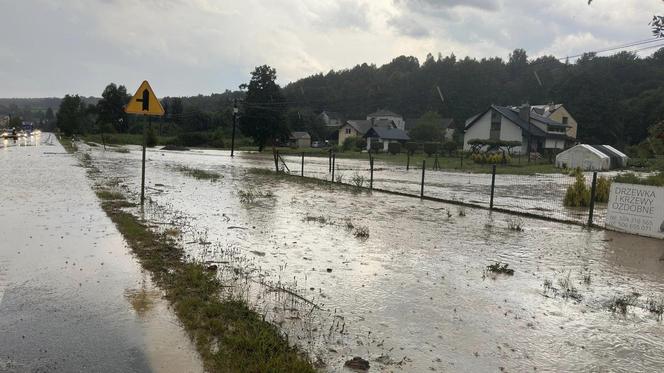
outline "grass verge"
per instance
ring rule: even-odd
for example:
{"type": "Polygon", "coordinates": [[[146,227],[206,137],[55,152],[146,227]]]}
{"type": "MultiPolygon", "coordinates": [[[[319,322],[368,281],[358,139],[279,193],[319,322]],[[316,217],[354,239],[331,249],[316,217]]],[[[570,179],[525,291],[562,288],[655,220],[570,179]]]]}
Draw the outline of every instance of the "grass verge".
{"type": "MultiPolygon", "coordinates": [[[[242,300],[221,298],[219,294],[222,286],[214,271],[199,263],[186,262],[183,258],[183,251],[169,234],[153,232],[138,218],[123,209],[131,204],[120,194],[103,187],[96,191],[101,201],[101,206],[119,230],[143,267],[150,272],[153,280],[164,292],[187,332],[194,342],[208,371],[219,372],[316,372],[309,361],[297,348],[291,347],[276,326],[269,323],[242,300]]],[[[75,151],[75,144],[64,138],[63,144],[69,152],[75,151]]]]}

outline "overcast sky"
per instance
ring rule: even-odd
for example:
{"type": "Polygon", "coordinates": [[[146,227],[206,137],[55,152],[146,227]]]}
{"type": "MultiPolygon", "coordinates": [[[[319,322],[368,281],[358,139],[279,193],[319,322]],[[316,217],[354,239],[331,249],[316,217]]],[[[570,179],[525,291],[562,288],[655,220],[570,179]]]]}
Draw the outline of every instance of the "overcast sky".
{"type": "Polygon", "coordinates": [[[98,96],[109,81],[125,84],[132,93],[144,79],[149,79],[158,96],[207,94],[231,89],[248,80],[249,73],[256,65],[267,64],[276,67],[281,85],[312,74],[351,67],[362,62],[384,64],[400,54],[413,55],[423,61],[426,53],[474,57],[497,56],[505,58],[514,48],[525,48],[531,57],[552,53],[560,57],[651,37],[648,23],[654,14],[664,14],[664,4],[659,0],[594,0],[590,7],[585,0],[189,0],[0,0],[0,97],[30,97],[61,96],[67,93],[98,96]]]}

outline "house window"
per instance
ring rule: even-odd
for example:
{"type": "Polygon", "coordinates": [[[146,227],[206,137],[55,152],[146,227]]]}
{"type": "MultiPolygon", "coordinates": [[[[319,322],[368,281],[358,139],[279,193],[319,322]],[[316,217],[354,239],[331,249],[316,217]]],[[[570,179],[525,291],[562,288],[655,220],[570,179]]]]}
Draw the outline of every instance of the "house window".
{"type": "Polygon", "coordinates": [[[351,128],[346,128],[345,131],[346,134],[351,134],[351,128]]]}
{"type": "Polygon", "coordinates": [[[568,117],[564,116],[562,118],[562,123],[564,124],[568,124],[568,117]]]}
{"type": "Polygon", "coordinates": [[[501,124],[502,116],[498,111],[494,110],[493,109],[491,116],[491,118],[490,139],[495,140],[499,140],[500,138],[501,124]]]}

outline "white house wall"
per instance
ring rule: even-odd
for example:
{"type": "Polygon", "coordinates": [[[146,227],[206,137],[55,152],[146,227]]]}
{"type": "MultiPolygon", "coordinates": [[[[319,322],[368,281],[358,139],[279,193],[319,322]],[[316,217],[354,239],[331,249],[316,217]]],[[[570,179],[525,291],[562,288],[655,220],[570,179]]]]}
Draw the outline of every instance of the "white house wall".
{"type": "MultiPolygon", "coordinates": [[[[468,151],[472,148],[468,145],[468,141],[474,139],[481,139],[485,140],[490,138],[491,118],[491,111],[489,111],[479,118],[476,123],[469,128],[464,135],[464,150],[468,151]]],[[[505,117],[501,116],[501,123],[500,140],[505,141],[514,141],[523,142],[523,132],[521,128],[505,117]]],[[[512,151],[516,154],[521,153],[521,147],[515,147],[512,151]]]]}

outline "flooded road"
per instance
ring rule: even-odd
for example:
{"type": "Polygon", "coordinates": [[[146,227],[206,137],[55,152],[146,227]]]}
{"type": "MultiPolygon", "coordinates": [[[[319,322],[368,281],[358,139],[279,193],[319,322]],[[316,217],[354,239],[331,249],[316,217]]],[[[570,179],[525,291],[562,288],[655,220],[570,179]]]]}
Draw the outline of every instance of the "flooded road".
{"type": "MultiPolygon", "coordinates": [[[[292,342],[301,346],[326,371],[342,371],[344,362],[356,355],[369,360],[373,370],[413,372],[428,371],[661,371],[664,367],[664,328],[658,310],[664,310],[664,245],[663,241],[530,219],[380,193],[359,192],[320,185],[294,183],[247,171],[251,168],[269,166],[270,158],[240,153],[233,159],[224,151],[173,152],[149,150],[146,181],[149,203],[148,216],[156,225],[176,226],[182,233],[181,241],[192,259],[218,265],[224,280],[235,285],[229,292],[245,297],[269,320],[280,326],[292,342]],[[181,166],[220,173],[218,181],[198,180],[181,171],[181,166]],[[491,273],[486,267],[497,262],[508,263],[514,275],[491,273]]],[[[97,181],[120,180],[120,190],[136,200],[140,183],[140,151],[133,147],[129,153],[82,146],[100,172],[97,181]]]]}
{"type": "Polygon", "coordinates": [[[0,205],[0,372],[203,372],[202,365],[194,348],[161,294],[131,255],[122,237],[101,209],[83,168],[50,134],[44,134],[40,137],[0,143],[0,159],[3,169],[0,205]]]}

